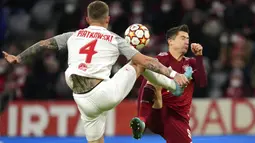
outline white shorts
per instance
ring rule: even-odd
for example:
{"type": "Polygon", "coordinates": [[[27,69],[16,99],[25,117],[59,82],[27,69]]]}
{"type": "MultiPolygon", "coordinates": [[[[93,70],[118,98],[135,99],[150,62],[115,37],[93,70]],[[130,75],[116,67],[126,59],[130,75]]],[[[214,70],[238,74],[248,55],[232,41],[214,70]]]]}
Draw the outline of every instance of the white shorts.
{"type": "Polygon", "coordinates": [[[82,94],[73,94],[74,98],[75,101],[81,114],[81,119],[83,120],[85,132],[85,135],[88,141],[92,141],[97,140],[104,135],[106,120],[107,116],[107,112],[116,106],[126,97],[133,87],[136,80],[136,73],[135,69],[131,65],[127,64],[116,73],[111,79],[103,81],[92,90],[88,93],[82,94]]]}

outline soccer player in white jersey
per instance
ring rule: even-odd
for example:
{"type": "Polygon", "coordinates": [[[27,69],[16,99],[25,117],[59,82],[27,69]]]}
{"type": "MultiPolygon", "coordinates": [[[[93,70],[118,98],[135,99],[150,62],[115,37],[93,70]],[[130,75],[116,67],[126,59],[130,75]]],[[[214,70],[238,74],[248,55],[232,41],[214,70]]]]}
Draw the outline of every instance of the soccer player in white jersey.
{"type": "Polygon", "coordinates": [[[68,86],[72,89],[74,99],[80,112],[84,124],[85,136],[89,143],[103,143],[104,141],[103,135],[105,128],[107,113],[108,111],[116,106],[125,98],[132,88],[137,78],[142,74],[151,82],[157,84],[173,91],[179,89],[177,84],[181,86],[185,85],[189,82],[185,75],[177,73],[170,68],[167,68],[155,59],[144,55],[131,46],[121,37],[107,30],[110,18],[108,5],[101,1],[93,1],[87,8],[87,15],[86,20],[91,25],[87,28],[78,30],[74,32],[70,32],[55,36],[49,39],[40,41],[16,56],[3,52],[5,59],[10,63],[20,63],[26,61],[27,58],[37,54],[44,49],[50,49],[59,50],[63,48],[68,48],[68,67],[65,73],[68,86]],[[127,59],[131,61],[118,71],[111,79],[109,78],[112,67],[118,58],[120,54],[125,55],[127,59]],[[172,77],[175,81],[172,80],[166,77],[172,77]]]}

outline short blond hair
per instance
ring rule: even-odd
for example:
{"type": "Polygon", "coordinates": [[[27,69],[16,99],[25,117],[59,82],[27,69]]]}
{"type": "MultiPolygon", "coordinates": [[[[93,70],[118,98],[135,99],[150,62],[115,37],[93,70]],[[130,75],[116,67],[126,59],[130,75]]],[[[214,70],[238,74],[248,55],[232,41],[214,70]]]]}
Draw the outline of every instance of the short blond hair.
{"type": "Polygon", "coordinates": [[[101,1],[93,1],[95,2],[91,2],[88,6],[87,9],[87,13],[88,17],[92,19],[93,20],[101,20],[109,15],[109,9],[108,5],[105,2],[101,1]]]}

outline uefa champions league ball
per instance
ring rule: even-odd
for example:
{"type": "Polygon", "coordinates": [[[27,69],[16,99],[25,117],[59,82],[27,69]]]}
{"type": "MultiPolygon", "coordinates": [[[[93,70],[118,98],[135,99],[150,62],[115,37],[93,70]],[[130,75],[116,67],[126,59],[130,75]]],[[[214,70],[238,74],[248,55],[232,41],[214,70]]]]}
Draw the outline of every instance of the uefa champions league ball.
{"type": "Polygon", "coordinates": [[[146,46],[147,46],[150,40],[150,34],[148,28],[141,24],[134,24],[130,25],[126,30],[125,33],[124,37],[125,35],[125,40],[129,43],[135,48],[138,50],[140,50],[146,46]]]}

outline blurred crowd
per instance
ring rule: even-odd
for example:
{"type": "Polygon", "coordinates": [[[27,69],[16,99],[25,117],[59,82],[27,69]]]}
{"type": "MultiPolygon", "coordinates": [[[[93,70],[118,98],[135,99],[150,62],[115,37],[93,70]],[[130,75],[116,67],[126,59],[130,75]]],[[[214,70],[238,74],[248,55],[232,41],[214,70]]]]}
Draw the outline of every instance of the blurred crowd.
{"type": "MultiPolygon", "coordinates": [[[[164,34],[169,28],[182,24],[187,24],[190,29],[190,42],[202,43],[204,50],[204,62],[208,76],[209,84],[207,88],[199,89],[195,90],[194,97],[209,97],[213,98],[222,97],[229,97],[233,98],[244,97],[255,97],[255,9],[255,0],[106,0],[110,7],[111,22],[109,29],[122,36],[125,30],[130,24],[137,23],[141,23],[147,26],[150,30],[152,36],[148,47],[144,48],[142,52],[150,56],[154,56],[161,52],[167,51],[168,49],[164,34]]],[[[86,6],[93,0],[3,0],[0,16],[0,28],[1,32],[0,39],[0,49],[15,55],[19,53],[31,45],[39,40],[46,39],[58,34],[78,29],[87,27],[84,17],[86,14],[86,6]]],[[[0,59],[0,97],[1,101],[7,100],[60,99],[72,99],[71,90],[67,87],[64,77],[64,72],[67,65],[67,51],[63,50],[58,52],[50,51],[45,51],[30,60],[25,64],[13,65],[7,65],[1,54],[0,59]]],[[[112,75],[122,66],[126,63],[126,58],[120,57],[118,61],[112,69],[112,75]]],[[[141,80],[138,80],[134,88],[127,98],[136,98],[141,80]]],[[[193,56],[189,50],[187,56],[193,56]]]]}

